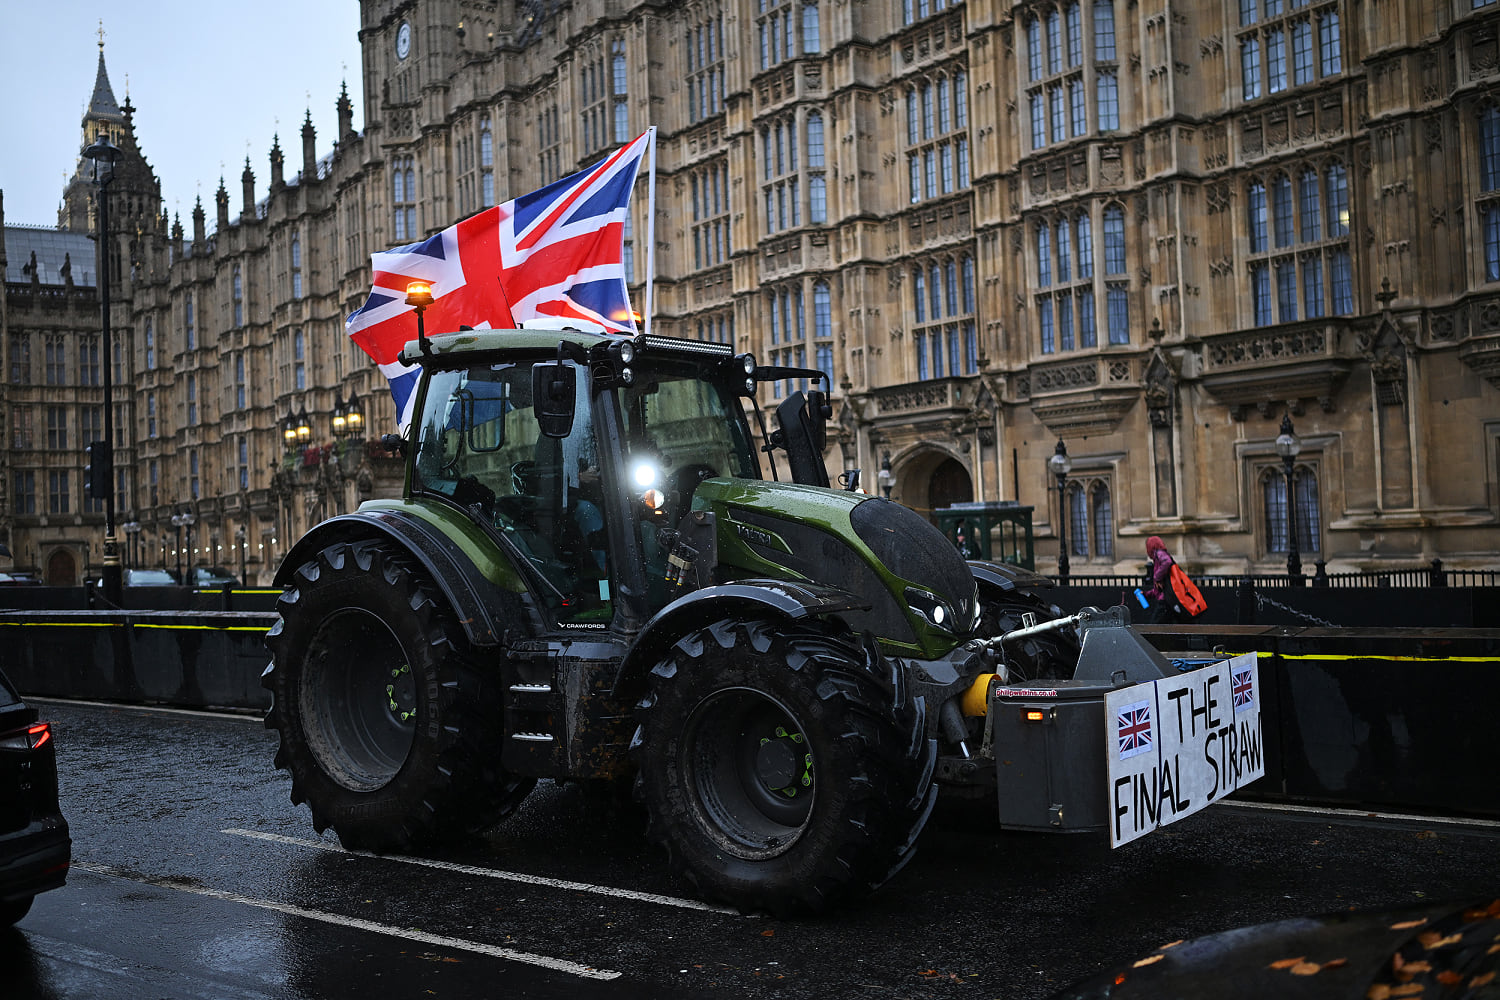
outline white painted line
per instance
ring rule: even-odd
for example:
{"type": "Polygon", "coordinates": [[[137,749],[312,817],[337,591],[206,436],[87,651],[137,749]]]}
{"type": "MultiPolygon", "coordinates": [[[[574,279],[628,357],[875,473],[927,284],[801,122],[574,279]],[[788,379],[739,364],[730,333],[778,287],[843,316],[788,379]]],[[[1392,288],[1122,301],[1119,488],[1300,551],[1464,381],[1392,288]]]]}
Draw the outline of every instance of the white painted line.
{"type": "Polygon", "coordinates": [[[123,874],[112,867],[74,862],[72,867],[97,874],[256,907],[326,923],[514,961],[590,979],[609,980],[620,978],[623,973],[464,939],[433,934],[412,928],[401,928],[360,919],[247,896],[170,879],[155,879],[123,874]]]}
{"type": "Polygon", "coordinates": [[[415,865],[519,883],[597,894],[616,898],[736,916],[741,914],[736,910],[699,901],[617,888],[484,868],[418,857],[392,854],[379,854],[363,851],[351,851],[333,843],[309,840],[262,832],[231,828],[222,830],[221,833],[308,848],[415,865]]]}
{"type": "Polygon", "coordinates": [[[1485,829],[1500,830],[1500,820],[1491,820],[1476,818],[1378,812],[1352,809],[1232,800],[1219,802],[1220,807],[1228,807],[1275,812],[1325,816],[1346,819],[1372,819],[1442,825],[1470,826],[1485,829]]]}
{"type": "Polygon", "coordinates": [[[260,725],[263,721],[263,713],[247,714],[243,712],[227,710],[220,712],[186,709],[163,706],[104,702],[87,700],[32,696],[28,696],[23,699],[29,704],[50,704],[104,708],[140,712],[162,713],[196,717],[252,722],[260,725]]]}

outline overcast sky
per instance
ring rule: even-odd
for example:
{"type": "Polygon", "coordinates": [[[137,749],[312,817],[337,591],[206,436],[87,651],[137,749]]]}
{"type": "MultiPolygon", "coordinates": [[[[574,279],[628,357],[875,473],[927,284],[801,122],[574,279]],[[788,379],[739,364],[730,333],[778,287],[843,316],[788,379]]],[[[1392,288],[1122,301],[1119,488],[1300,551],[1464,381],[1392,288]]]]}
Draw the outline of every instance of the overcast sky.
{"type": "Polygon", "coordinates": [[[201,195],[211,228],[214,220],[213,196],[223,173],[236,215],[241,203],[239,178],[248,154],[255,175],[257,200],[267,193],[272,135],[279,132],[289,180],[301,169],[301,123],[310,107],[320,157],[331,151],[337,124],[335,105],[342,80],[347,79],[356,129],[363,128],[358,0],[260,0],[247,4],[197,0],[5,0],[0,31],[0,136],[0,181],[7,224],[55,225],[63,187],[76,168],[81,143],[81,121],[95,83],[100,23],[103,19],[105,61],[116,100],[123,105],[128,89],[138,144],[162,185],[163,205],[191,230],[190,212],[201,195]]]}

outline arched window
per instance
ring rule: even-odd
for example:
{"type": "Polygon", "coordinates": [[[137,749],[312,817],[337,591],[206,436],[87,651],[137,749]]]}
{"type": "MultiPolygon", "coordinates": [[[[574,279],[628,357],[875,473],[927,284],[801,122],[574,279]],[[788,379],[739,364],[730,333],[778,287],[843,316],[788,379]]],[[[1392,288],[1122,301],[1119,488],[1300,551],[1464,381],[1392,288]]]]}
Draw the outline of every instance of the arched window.
{"type": "Polygon", "coordinates": [[[1103,217],[1105,275],[1126,274],[1126,252],[1124,212],[1119,205],[1113,205],[1105,209],[1103,217]]]}
{"type": "Polygon", "coordinates": [[[1081,558],[1088,558],[1090,551],[1089,536],[1090,520],[1087,507],[1087,496],[1083,483],[1071,482],[1068,486],[1068,504],[1069,548],[1072,555],[1081,558]]]}
{"type": "Polygon", "coordinates": [[[1039,224],[1036,231],[1037,269],[1037,279],[1039,287],[1045,287],[1051,285],[1051,254],[1050,227],[1044,222],[1039,224]]]}
{"type": "MultiPolygon", "coordinates": [[[[237,328],[243,325],[243,287],[240,269],[237,265],[232,272],[232,326],[237,328]]],[[[189,350],[194,346],[189,343],[189,350]]]]}
{"type": "Polygon", "coordinates": [[[1267,248],[1267,228],[1266,193],[1264,184],[1258,180],[1250,184],[1248,191],[1248,231],[1250,252],[1255,253],[1264,252],[1267,248]]]}
{"type": "Polygon", "coordinates": [[[1272,225],[1274,245],[1279,248],[1291,245],[1293,241],[1293,212],[1291,183],[1286,174],[1279,174],[1273,179],[1271,188],[1272,204],[1272,225]]]}
{"type": "Polygon", "coordinates": [[[818,54],[821,49],[820,36],[819,9],[817,3],[803,3],[802,14],[803,51],[806,54],[818,54]]]}
{"type": "MultiPolygon", "coordinates": [[[[1481,190],[1487,192],[1500,189],[1500,110],[1492,105],[1485,108],[1479,118],[1479,135],[1480,169],[1481,190]]],[[[1490,281],[1500,280],[1500,206],[1489,204],[1482,208],[1485,255],[1485,278],[1490,281]]]]}
{"type": "Polygon", "coordinates": [[[301,249],[300,236],[294,233],[291,238],[290,249],[292,297],[299,300],[303,294],[301,249]]]}
{"type": "MultiPolygon", "coordinates": [[[[1321,515],[1316,473],[1310,466],[1297,465],[1293,473],[1296,514],[1296,527],[1299,553],[1320,553],[1321,515]]],[[[1267,467],[1261,475],[1266,547],[1267,553],[1284,553],[1289,551],[1288,540],[1286,476],[1281,468],[1267,467]]]]}
{"type": "Polygon", "coordinates": [[[1112,508],[1109,486],[1103,482],[1096,482],[1090,490],[1092,535],[1095,554],[1102,559],[1112,559],[1114,554],[1113,545],[1112,508]]]}

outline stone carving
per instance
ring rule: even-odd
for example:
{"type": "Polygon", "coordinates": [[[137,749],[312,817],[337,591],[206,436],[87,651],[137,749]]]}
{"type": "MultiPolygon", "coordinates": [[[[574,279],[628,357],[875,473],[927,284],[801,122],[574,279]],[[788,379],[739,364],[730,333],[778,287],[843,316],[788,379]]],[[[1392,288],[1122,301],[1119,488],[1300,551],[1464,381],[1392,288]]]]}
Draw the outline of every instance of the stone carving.
{"type": "Polygon", "coordinates": [[[1033,386],[1037,392],[1048,392],[1084,388],[1099,384],[1099,365],[1092,360],[1086,362],[1047,366],[1033,366],[1032,371],[1033,386]]]}
{"type": "Polygon", "coordinates": [[[1315,327],[1288,331],[1265,330],[1214,338],[1208,345],[1207,357],[1210,367],[1217,368],[1261,365],[1269,361],[1309,356],[1322,356],[1327,354],[1327,337],[1324,329],[1315,327]]]}
{"type": "Polygon", "coordinates": [[[1147,367],[1145,379],[1146,383],[1144,393],[1150,421],[1153,427],[1169,427],[1172,421],[1173,401],[1175,395],[1176,377],[1161,350],[1157,349],[1147,367]]]}

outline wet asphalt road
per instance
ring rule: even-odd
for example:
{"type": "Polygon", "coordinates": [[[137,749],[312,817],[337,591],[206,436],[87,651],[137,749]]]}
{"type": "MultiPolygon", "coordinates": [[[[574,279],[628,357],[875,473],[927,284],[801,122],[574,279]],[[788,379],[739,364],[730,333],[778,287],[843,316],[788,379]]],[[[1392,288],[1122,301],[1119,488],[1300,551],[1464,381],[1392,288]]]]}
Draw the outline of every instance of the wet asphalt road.
{"type": "Polygon", "coordinates": [[[43,895],[14,932],[0,932],[0,996],[57,1000],[108,998],[665,997],[700,996],[874,998],[1036,998],[1170,941],[1299,915],[1500,893],[1500,828],[1297,814],[1221,805],[1117,851],[1084,838],[996,833],[989,809],[941,806],[912,865],[859,908],[814,920],[780,921],[705,908],[643,838],[641,816],[594,789],[545,784],[483,843],[424,859],[378,858],[341,852],[335,839],[314,834],[306,810],[289,805],[288,779],[270,766],[277,738],[252,720],[139,709],[41,703],[57,734],[63,803],[74,837],[75,866],[66,889],[43,895]]]}

